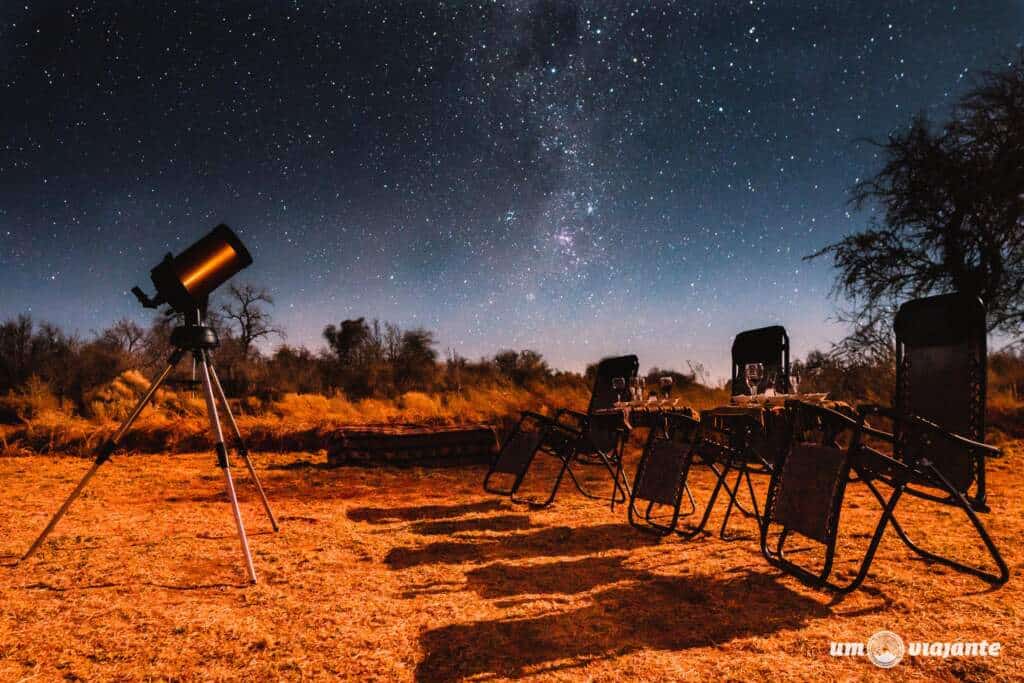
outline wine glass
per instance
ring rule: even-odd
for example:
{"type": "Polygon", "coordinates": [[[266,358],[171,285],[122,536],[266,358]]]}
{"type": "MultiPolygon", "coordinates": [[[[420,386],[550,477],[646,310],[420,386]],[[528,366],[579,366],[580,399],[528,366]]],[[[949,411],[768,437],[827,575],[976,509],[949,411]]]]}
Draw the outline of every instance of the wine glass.
{"type": "Polygon", "coordinates": [[[638,377],[638,401],[643,403],[646,393],[646,377],[638,377]]]}
{"type": "Polygon", "coordinates": [[[789,387],[790,393],[795,394],[799,394],[799,388],[800,380],[798,372],[791,372],[789,376],[789,387]]]}
{"type": "Polygon", "coordinates": [[[778,385],[777,386],[778,373],[775,368],[766,369],[765,376],[766,374],[765,385],[765,397],[774,396],[780,393],[778,385]]]}
{"type": "Polygon", "coordinates": [[[760,382],[764,376],[764,365],[761,363],[749,363],[745,365],[745,379],[750,392],[751,400],[755,400],[760,382]]]}
{"type": "Polygon", "coordinates": [[[614,377],[612,380],[612,386],[616,393],[617,399],[617,403],[622,403],[622,392],[626,387],[626,382],[625,378],[621,377],[614,377]]]}

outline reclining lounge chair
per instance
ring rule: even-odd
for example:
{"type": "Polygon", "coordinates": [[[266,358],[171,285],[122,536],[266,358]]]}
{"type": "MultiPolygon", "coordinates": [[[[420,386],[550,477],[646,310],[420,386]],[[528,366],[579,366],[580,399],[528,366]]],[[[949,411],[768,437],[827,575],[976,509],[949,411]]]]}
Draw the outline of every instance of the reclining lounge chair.
{"type": "MultiPolygon", "coordinates": [[[[629,520],[635,527],[663,535],[674,532],[686,538],[692,538],[704,532],[722,489],[729,498],[719,533],[722,540],[728,540],[727,528],[734,506],[742,515],[761,521],[751,475],[770,473],[770,463],[778,449],[779,434],[766,433],[766,425],[739,410],[735,416],[702,415],[699,422],[685,416],[673,416],[666,439],[653,432],[639,462],[629,512],[629,520]],[[684,493],[688,496],[692,507],[697,508],[687,480],[693,465],[707,466],[715,478],[715,483],[707,499],[702,516],[695,524],[679,530],[681,500],[684,493]],[[749,499],[749,509],[740,504],[741,488],[749,499]],[[667,524],[657,520],[669,513],[667,524]],[[729,477],[733,471],[736,476],[730,487],[729,477]],[[641,515],[637,507],[638,501],[645,511],[641,515]]],[[[732,395],[746,395],[750,392],[743,377],[746,363],[762,363],[768,371],[783,379],[781,386],[788,386],[789,366],[789,338],[783,326],[772,326],[738,333],[732,343],[732,395]]]]}
{"type": "Polygon", "coordinates": [[[613,379],[622,378],[628,386],[638,373],[639,363],[635,355],[603,359],[598,365],[587,413],[562,408],[552,417],[531,413],[524,413],[517,426],[503,444],[485,477],[484,486],[486,491],[510,496],[512,500],[545,507],[553,502],[564,475],[568,473],[576,488],[589,499],[599,497],[586,490],[573,471],[574,465],[596,465],[606,469],[613,480],[611,504],[627,501],[629,494],[629,482],[622,468],[622,451],[624,435],[620,421],[613,418],[596,416],[594,411],[612,407],[618,398],[613,379]],[[534,499],[519,497],[519,490],[537,454],[552,456],[560,461],[558,472],[551,482],[550,490],[546,498],[534,499]],[[491,482],[497,474],[512,476],[511,484],[502,488],[491,482]]]}
{"type": "Polygon", "coordinates": [[[897,364],[895,407],[861,406],[858,421],[822,407],[796,402],[791,403],[791,442],[772,475],[761,534],[761,550],[770,563],[810,584],[846,593],[858,587],[867,575],[878,546],[889,523],[906,546],[929,562],[939,563],[999,586],[1009,579],[1008,568],[977,514],[986,512],[985,459],[1000,455],[1000,450],[985,444],[986,350],[985,310],[980,301],[957,293],[913,300],[901,306],[895,321],[897,364]],[[971,530],[980,539],[996,569],[984,569],[917,546],[897,518],[895,509],[904,494],[962,510],[970,526],[961,524],[960,531],[971,530]],[[844,584],[832,578],[840,519],[848,483],[863,482],[883,509],[855,576],[844,584]],[[794,533],[823,547],[821,563],[796,563],[788,556],[786,542],[794,533]],[[893,423],[891,434],[867,425],[867,418],[885,418],[893,423]],[[887,498],[881,494],[879,482],[892,489],[887,498]]]}

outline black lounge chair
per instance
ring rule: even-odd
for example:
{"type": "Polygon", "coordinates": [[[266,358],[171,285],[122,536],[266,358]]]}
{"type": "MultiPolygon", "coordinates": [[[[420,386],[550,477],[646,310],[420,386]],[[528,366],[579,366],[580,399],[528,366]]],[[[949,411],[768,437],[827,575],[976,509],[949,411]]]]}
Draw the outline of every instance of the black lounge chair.
{"type": "MultiPolygon", "coordinates": [[[[773,424],[762,425],[747,414],[725,415],[703,414],[698,425],[689,425],[691,452],[678,462],[683,474],[683,485],[689,496],[691,491],[686,478],[693,464],[706,466],[715,477],[715,483],[704,506],[704,512],[696,524],[676,531],[678,517],[672,518],[671,529],[684,538],[692,538],[704,532],[719,496],[723,490],[729,498],[718,536],[728,541],[727,529],[734,508],[744,516],[755,519],[760,527],[761,517],[751,475],[770,473],[772,463],[780,446],[780,434],[773,424]],[[741,488],[749,500],[749,509],[740,503],[741,488]],[[733,473],[736,479],[729,485],[733,473]]],[[[748,395],[750,390],[745,381],[744,371],[746,363],[761,363],[766,367],[765,377],[772,371],[788,386],[790,368],[789,357],[789,338],[784,327],[776,325],[742,332],[735,336],[731,350],[733,395],[748,395]]],[[[652,451],[660,460],[667,460],[668,445],[660,445],[657,452],[652,451]]],[[[647,467],[646,451],[638,467],[647,467]]]]}
{"type": "Polygon", "coordinates": [[[790,363],[789,352],[790,348],[789,337],[784,327],[776,325],[742,332],[736,335],[731,350],[732,360],[731,383],[732,395],[749,395],[750,391],[744,376],[745,365],[752,363],[760,363],[764,365],[765,370],[763,383],[767,381],[768,376],[773,373],[777,376],[777,386],[784,386],[789,392],[790,363]],[[780,379],[784,384],[778,384],[780,379]]]}
{"type": "Polygon", "coordinates": [[[977,515],[988,510],[985,501],[985,458],[1001,455],[999,449],[985,444],[986,346],[985,310],[980,301],[957,293],[912,301],[903,305],[896,316],[897,380],[895,407],[860,406],[858,421],[819,406],[793,402],[790,413],[792,438],[771,478],[761,533],[761,550],[770,563],[812,585],[844,593],[856,589],[866,577],[881,538],[890,522],[904,544],[923,558],[975,576],[998,587],[1008,580],[1009,569],[977,515]],[[994,562],[995,573],[924,549],[914,544],[894,513],[903,494],[962,510],[994,562]],[[882,507],[881,516],[855,576],[843,585],[832,579],[841,511],[848,482],[862,481],[882,507]],[[817,567],[793,562],[786,554],[786,541],[794,533],[823,545],[823,558],[817,567]],[[866,425],[868,416],[892,420],[892,434],[866,425]],[[892,489],[887,499],[878,488],[878,482],[892,489]],[[891,456],[874,447],[886,444],[891,456]]]}
{"type": "Polygon", "coordinates": [[[675,532],[688,540],[704,532],[720,494],[724,491],[729,500],[718,532],[721,540],[731,540],[727,530],[734,508],[746,517],[755,519],[760,529],[761,516],[751,475],[770,474],[776,450],[774,439],[766,436],[763,427],[749,415],[724,416],[704,413],[694,431],[689,462],[707,467],[715,477],[715,484],[704,506],[704,512],[696,524],[675,532]],[[740,503],[741,487],[749,502],[749,510],[740,503]],[[735,479],[730,486],[729,479],[735,473],[735,479]]]}
{"type": "MultiPolygon", "coordinates": [[[[629,499],[630,484],[623,468],[622,457],[627,433],[619,416],[597,416],[595,411],[614,407],[615,402],[621,399],[628,400],[628,396],[620,394],[613,386],[613,379],[622,378],[628,388],[639,373],[639,361],[635,354],[602,359],[596,368],[594,385],[586,413],[569,409],[562,409],[555,415],[559,423],[577,431],[579,437],[575,445],[575,461],[585,465],[596,465],[607,469],[613,481],[610,503],[613,510],[616,503],[625,502],[629,499]]],[[[576,482],[581,493],[592,498],[598,497],[588,492],[576,482]]]]}
{"type": "Polygon", "coordinates": [[[516,427],[501,447],[485,477],[484,488],[488,492],[511,496],[512,500],[543,507],[551,504],[566,473],[584,496],[595,499],[600,497],[589,492],[576,477],[572,465],[597,465],[607,469],[613,481],[611,503],[625,502],[629,495],[629,482],[622,468],[622,448],[625,433],[620,420],[612,416],[604,417],[593,415],[596,410],[612,407],[619,397],[612,383],[614,378],[622,377],[628,385],[637,375],[639,364],[635,355],[603,359],[598,365],[590,402],[586,413],[563,408],[550,417],[528,412],[523,414],[516,427]],[[561,461],[547,498],[542,499],[528,499],[519,496],[518,492],[537,454],[549,455],[561,461]],[[492,483],[496,475],[508,475],[512,477],[511,485],[503,486],[492,483]]]}
{"type": "Polygon", "coordinates": [[[672,414],[666,417],[664,429],[651,428],[640,459],[634,479],[628,509],[628,522],[636,528],[663,536],[674,532],[677,528],[680,517],[696,512],[696,503],[686,483],[689,471],[693,461],[693,439],[700,424],[695,417],[678,414],[672,414]],[[690,510],[685,513],[680,512],[684,494],[689,498],[690,510]],[[638,502],[644,509],[643,513],[639,513],[638,502]]]}
{"type": "Polygon", "coordinates": [[[575,479],[569,468],[575,453],[575,444],[579,437],[579,433],[555,421],[551,417],[528,411],[524,411],[514,429],[506,439],[493,460],[484,478],[483,489],[490,493],[509,496],[513,501],[542,506],[551,505],[566,470],[575,479]],[[542,500],[525,499],[518,496],[518,491],[533,461],[537,454],[550,455],[562,462],[547,498],[542,500]],[[509,482],[503,486],[498,480],[510,478],[509,482]]]}

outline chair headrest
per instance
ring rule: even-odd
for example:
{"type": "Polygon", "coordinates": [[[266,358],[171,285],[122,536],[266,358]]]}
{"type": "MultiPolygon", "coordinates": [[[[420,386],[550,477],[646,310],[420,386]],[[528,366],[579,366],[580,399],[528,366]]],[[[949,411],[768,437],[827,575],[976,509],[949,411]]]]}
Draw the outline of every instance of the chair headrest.
{"type": "Polygon", "coordinates": [[[598,381],[618,377],[630,378],[636,375],[639,369],[639,363],[637,355],[626,355],[617,357],[608,357],[601,360],[598,364],[596,371],[596,377],[598,381]]]}
{"type": "Polygon", "coordinates": [[[910,300],[901,305],[895,317],[894,328],[898,342],[911,346],[940,346],[960,343],[986,335],[986,308],[979,298],[960,293],[953,293],[910,300]]]}
{"type": "Polygon", "coordinates": [[[762,362],[768,364],[783,363],[783,352],[788,345],[789,340],[785,327],[776,325],[745,331],[737,334],[732,345],[732,359],[734,365],[750,362],[762,362]]]}

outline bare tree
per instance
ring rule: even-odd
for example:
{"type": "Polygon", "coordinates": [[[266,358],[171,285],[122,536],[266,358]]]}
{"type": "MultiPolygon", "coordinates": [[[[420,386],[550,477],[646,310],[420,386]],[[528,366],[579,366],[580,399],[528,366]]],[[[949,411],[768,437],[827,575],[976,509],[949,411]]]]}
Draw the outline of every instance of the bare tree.
{"type": "Polygon", "coordinates": [[[879,215],[865,231],[848,235],[809,257],[829,256],[838,270],[834,292],[852,301],[852,312],[844,318],[853,325],[854,334],[846,340],[844,351],[849,354],[865,344],[875,347],[868,355],[884,354],[893,309],[903,299],[955,290],[979,297],[987,304],[989,329],[1019,338],[1024,332],[1024,53],[1001,70],[985,74],[975,88],[962,97],[950,121],[935,129],[922,114],[914,118],[907,129],[893,133],[881,145],[886,161],[878,174],[855,185],[851,202],[857,208],[878,208],[879,215]]]}
{"type": "Polygon", "coordinates": [[[245,284],[241,285],[231,284],[227,291],[228,302],[221,306],[221,312],[228,326],[240,345],[245,357],[251,353],[253,344],[260,339],[275,336],[285,339],[285,330],[273,325],[272,317],[264,305],[272,306],[274,302],[266,288],[245,284]]]}
{"type": "Polygon", "coordinates": [[[127,318],[121,318],[99,335],[100,340],[123,350],[129,354],[133,354],[141,349],[146,336],[146,330],[137,323],[127,318]]]}

